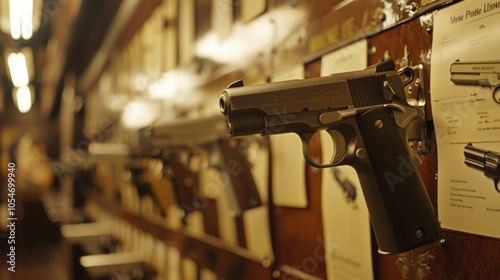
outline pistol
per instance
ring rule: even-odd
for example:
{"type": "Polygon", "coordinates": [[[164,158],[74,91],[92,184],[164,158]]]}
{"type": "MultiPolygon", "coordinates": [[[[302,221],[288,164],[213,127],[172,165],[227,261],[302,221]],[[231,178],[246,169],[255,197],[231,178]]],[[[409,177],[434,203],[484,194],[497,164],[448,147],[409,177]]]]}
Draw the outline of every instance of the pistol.
{"type": "Polygon", "coordinates": [[[233,214],[240,215],[243,211],[263,205],[251,171],[250,164],[245,155],[243,139],[233,139],[229,138],[225,129],[224,117],[217,115],[209,117],[175,120],[145,128],[139,131],[139,141],[143,156],[161,158],[167,169],[166,173],[174,183],[176,199],[179,205],[187,214],[196,210],[201,210],[207,202],[207,198],[202,194],[199,188],[199,178],[197,170],[193,170],[191,160],[202,158],[202,168],[214,167],[219,171],[223,179],[224,186],[220,187],[227,197],[233,214]]]}
{"type": "Polygon", "coordinates": [[[457,60],[451,64],[450,69],[451,81],[456,84],[469,85],[475,85],[491,87],[493,99],[496,103],[500,103],[500,94],[497,89],[500,85],[500,61],[464,62],[457,60]]]}
{"type": "MultiPolygon", "coordinates": [[[[118,197],[118,190],[123,190],[120,183],[131,183],[135,188],[137,196],[140,200],[146,197],[151,197],[154,207],[160,210],[163,216],[166,212],[166,208],[163,202],[164,192],[160,192],[158,188],[153,187],[150,179],[147,175],[151,167],[151,163],[141,157],[137,157],[132,148],[129,144],[121,143],[110,143],[90,142],[88,149],[88,153],[86,157],[82,159],[82,163],[85,163],[87,167],[93,168],[100,164],[109,165],[115,172],[110,172],[107,170],[101,174],[114,182],[117,189],[109,190],[110,193],[115,191],[118,197]],[[120,179],[112,178],[113,175],[120,179]],[[115,168],[118,164],[121,168],[115,168]]],[[[107,184],[108,188],[113,184],[107,184]]]]}
{"type": "Polygon", "coordinates": [[[468,143],[464,149],[464,153],[465,159],[464,161],[467,166],[484,172],[484,175],[494,180],[494,185],[497,192],[500,192],[500,153],[496,152],[473,147],[472,143],[468,143]]]}
{"type": "Polygon", "coordinates": [[[363,70],[336,74],[330,76],[300,80],[292,80],[245,87],[242,81],[237,81],[229,85],[222,93],[219,100],[219,107],[226,120],[226,128],[231,136],[258,134],[264,135],[295,132],[301,138],[304,157],[310,165],[321,168],[343,165],[349,165],[356,169],[369,212],[372,226],[379,246],[379,252],[383,254],[400,253],[439,240],[441,235],[440,226],[415,165],[419,162],[418,155],[410,151],[408,143],[408,127],[413,127],[415,122],[423,125],[424,119],[423,108],[410,106],[407,101],[404,88],[415,78],[411,67],[400,71],[396,70],[391,58],[363,70]],[[327,131],[335,144],[335,151],[326,163],[318,163],[309,155],[309,143],[314,134],[321,130],[327,131]]]}

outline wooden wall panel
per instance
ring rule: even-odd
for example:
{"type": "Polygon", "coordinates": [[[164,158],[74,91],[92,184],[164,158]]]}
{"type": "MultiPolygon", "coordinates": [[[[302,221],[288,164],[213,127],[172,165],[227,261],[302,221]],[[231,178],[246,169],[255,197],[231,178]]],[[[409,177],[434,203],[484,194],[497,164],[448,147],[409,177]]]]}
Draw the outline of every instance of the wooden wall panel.
{"type": "Polygon", "coordinates": [[[426,117],[429,121],[432,117],[429,94],[430,84],[430,66],[432,38],[432,31],[428,25],[421,22],[420,17],[405,23],[397,26],[377,34],[369,38],[369,48],[370,52],[368,58],[368,64],[371,65],[375,64],[381,60],[387,55],[391,55],[398,67],[398,62],[404,55],[406,45],[409,61],[415,65],[421,63],[424,67],[424,76],[426,99],[427,100],[425,108],[426,117]]]}
{"type": "MultiPolygon", "coordinates": [[[[325,263],[321,200],[321,170],[305,164],[308,206],[303,209],[270,205],[270,226],[275,260],[271,267],[245,250],[245,237],[242,233],[243,220],[237,220],[239,246],[231,246],[220,240],[215,201],[204,210],[206,235],[201,238],[190,236],[188,232],[173,230],[156,221],[126,211],[116,206],[107,206],[104,202],[102,207],[145,230],[155,237],[177,248],[199,264],[231,279],[327,279],[325,263]],[[234,269],[247,268],[236,278],[230,278],[234,269]]],[[[443,242],[438,242],[401,254],[387,256],[378,254],[375,240],[373,237],[374,274],[376,279],[500,279],[500,240],[445,230],[443,242]]],[[[428,14],[402,23],[367,38],[369,43],[368,64],[375,64],[390,54],[396,63],[407,54],[410,63],[423,65],[424,92],[427,100],[425,107],[427,126],[426,149],[419,155],[422,162],[418,169],[434,208],[437,209],[437,156],[430,104],[430,82],[432,34],[432,21],[428,14]]],[[[329,9],[342,1],[268,1],[268,11],[288,4],[302,9],[312,16],[323,15],[329,9]]],[[[320,77],[321,64],[320,53],[298,53],[308,58],[301,57],[299,61],[308,61],[305,65],[305,78],[320,77]]],[[[197,1],[198,12],[205,17],[197,21],[200,36],[209,29],[204,25],[210,21],[205,9],[211,1],[197,1]]],[[[319,138],[312,138],[310,152],[313,157],[321,157],[319,138]]],[[[149,12],[158,1],[143,7],[144,13],[149,12]]],[[[124,34],[122,46],[128,42],[124,34]]],[[[217,82],[213,82],[205,88],[211,88],[217,82]]],[[[300,40],[312,40],[300,36],[300,40]]],[[[243,73],[249,69],[238,69],[243,73]]],[[[266,73],[270,73],[272,69],[266,69],[266,73]]],[[[323,26],[327,31],[330,26],[323,26]]]]}
{"type": "MultiPolygon", "coordinates": [[[[463,233],[444,230],[444,244],[437,243],[426,246],[398,255],[384,256],[378,254],[375,260],[375,271],[376,279],[500,279],[500,240],[463,233]],[[418,265],[418,260],[423,260],[428,267],[418,265]],[[418,278],[418,273],[424,273],[425,278],[418,278]]],[[[432,115],[430,105],[430,71],[432,66],[430,62],[432,39],[432,30],[419,17],[408,22],[387,30],[369,38],[369,47],[372,51],[369,55],[369,64],[373,64],[382,59],[387,51],[396,60],[403,57],[405,45],[409,54],[409,60],[415,64],[424,64],[425,90],[427,102],[425,106],[428,136],[427,141],[428,151],[420,155],[422,162],[418,169],[434,208],[437,210],[437,153],[432,121],[432,115]]]]}

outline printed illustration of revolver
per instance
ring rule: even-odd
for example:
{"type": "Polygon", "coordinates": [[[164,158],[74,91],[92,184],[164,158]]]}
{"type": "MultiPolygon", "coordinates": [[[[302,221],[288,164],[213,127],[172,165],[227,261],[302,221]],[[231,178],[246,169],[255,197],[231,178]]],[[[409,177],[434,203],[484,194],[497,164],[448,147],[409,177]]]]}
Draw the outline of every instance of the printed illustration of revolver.
{"type": "Polygon", "coordinates": [[[441,233],[440,226],[415,165],[419,160],[417,155],[410,152],[408,142],[408,128],[423,124],[424,114],[423,108],[410,106],[406,100],[405,87],[415,77],[411,68],[404,68],[405,73],[396,71],[392,58],[363,70],[336,74],[324,77],[279,82],[245,87],[242,81],[235,82],[222,92],[219,102],[220,112],[225,115],[228,132],[233,136],[253,134],[259,133],[263,135],[294,132],[299,135],[303,143],[303,153],[308,163],[319,168],[341,165],[350,165],[356,169],[367,205],[380,252],[386,254],[403,252],[439,240],[441,233]],[[309,141],[318,130],[324,130],[329,133],[335,145],[335,151],[328,163],[317,163],[309,154],[309,141]]]}
{"type": "Polygon", "coordinates": [[[500,85],[500,61],[474,62],[462,62],[458,60],[450,65],[451,81],[456,84],[469,85],[478,85],[491,87],[493,99],[496,103],[500,103],[500,92],[497,90],[500,85]]]}
{"type": "Polygon", "coordinates": [[[344,174],[336,168],[331,168],[331,170],[334,180],[339,184],[342,189],[343,193],[344,193],[346,202],[349,203],[354,204],[357,196],[357,191],[355,186],[354,183],[344,176],[344,174]]]}
{"type": "Polygon", "coordinates": [[[500,153],[496,152],[473,147],[472,143],[470,143],[465,146],[464,151],[465,160],[464,161],[466,165],[472,168],[480,170],[484,172],[484,175],[494,180],[494,184],[497,191],[500,192],[500,153]]]}

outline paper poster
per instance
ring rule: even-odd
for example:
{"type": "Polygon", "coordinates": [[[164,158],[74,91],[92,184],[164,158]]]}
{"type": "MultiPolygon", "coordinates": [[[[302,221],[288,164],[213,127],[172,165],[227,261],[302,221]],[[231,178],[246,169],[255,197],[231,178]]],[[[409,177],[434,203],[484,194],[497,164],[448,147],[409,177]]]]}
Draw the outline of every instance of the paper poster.
{"type": "MultiPolygon", "coordinates": [[[[371,240],[370,224],[369,215],[356,171],[351,166],[339,166],[331,168],[324,168],[322,176],[322,213],[324,229],[326,263],[328,279],[373,279],[371,240]]],[[[367,67],[367,43],[365,39],[339,50],[323,56],[321,63],[321,75],[326,76],[334,73],[361,70],[367,67]]],[[[334,146],[325,144],[331,142],[329,133],[321,133],[322,153],[323,158],[331,158],[334,146]]]]}
{"type": "MultiPolygon", "coordinates": [[[[273,204],[279,206],[301,208],[307,207],[307,198],[305,176],[305,160],[302,151],[302,143],[298,135],[291,133],[271,135],[270,139],[272,158],[272,184],[273,204]]],[[[296,65],[298,66],[288,68],[273,76],[271,80],[273,82],[297,79],[304,79],[304,65],[296,65]]]]}
{"type": "Polygon", "coordinates": [[[436,135],[435,141],[438,155],[438,217],[443,228],[493,237],[500,238],[500,195],[498,183],[495,186],[495,175],[498,181],[500,149],[500,92],[493,87],[500,82],[500,53],[497,48],[500,44],[500,4],[489,1],[464,1],[437,12],[434,18],[433,43],[432,48],[431,89],[432,109],[436,135]]]}

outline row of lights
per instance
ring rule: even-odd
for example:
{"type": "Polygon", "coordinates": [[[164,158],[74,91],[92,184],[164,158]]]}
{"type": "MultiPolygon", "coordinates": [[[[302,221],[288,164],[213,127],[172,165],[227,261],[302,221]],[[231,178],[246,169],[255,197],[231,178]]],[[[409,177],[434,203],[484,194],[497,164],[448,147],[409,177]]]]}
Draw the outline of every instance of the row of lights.
{"type": "MultiPolygon", "coordinates": [[[[11,52],[7,58],[7,62],[12,82],[14,86],[13,93],[12,91],[14,103],[21,113],[25,113],[29,112],[34,101],[34,92],[33,88],[30,84],[30,71],[28,71],[28,65],[32,65],[33,61],[30,55],[24,55],[32,52],[28,48],[23,51],[15,52],[11,52]]],[[[35,21],[34,5],[35,3],[40,4],[40,0],[9,0],[9,15],[10,31],[11,37],[15,40],[23,39],[24,40],[28,40],[31,38],[36,27],[35,21]]]]}
{"type": "MultiPolygon", "coordinates": [[[[235,23],[231,34],[225,38],[220,38],[217,32],[213,30],[198,40],[195,46],[195,53],[197,57],[211,60],[220,64],[244,67],[246,63],[250,63],[264,50],[270,50],[274,43],[284,40],[285,36],[289,35],[293,29],[306,19],[306,14],[302,11],[290,7],[277,9],[253,20],[249,23],[235,23]]],[[[165,73],[156,81],[147,86],[148,99],[140,99],[129,102],[125,107],[122,114],[122,122],[126,128],[138,128],[146,126],[155,121],[159,112],[164,116],[164,112],[158,109],[160,103],[149,100],[166,100],[171,101],[180,93],[191,92],[206,81],[210,73],[195,74],[188,69],[174,69],[165,73]],[[146,114],[150,118],[143,118],[146,114]]]]}
{"type": "Polygon", "coordinates": [[[13,96],[14,102],[18,109],[21,113],[25,113],[29,111],[32,107],[34,94],[32,93],[32,89],[29,84],[30,78],[28,71],[26,57],[22,52],[15,53],[14,52],[9,54],[8,59],[8,64],[13,85],[14,85],[13,96]]]}
{"type": "Polygon", "coordinates": [[[13,39],[16,40],[20,39],[21,37],[25,40],[29,40],[33,34],[33,8],[34,0],[10,0],[9,2],[10,32],[13,39]]]}

